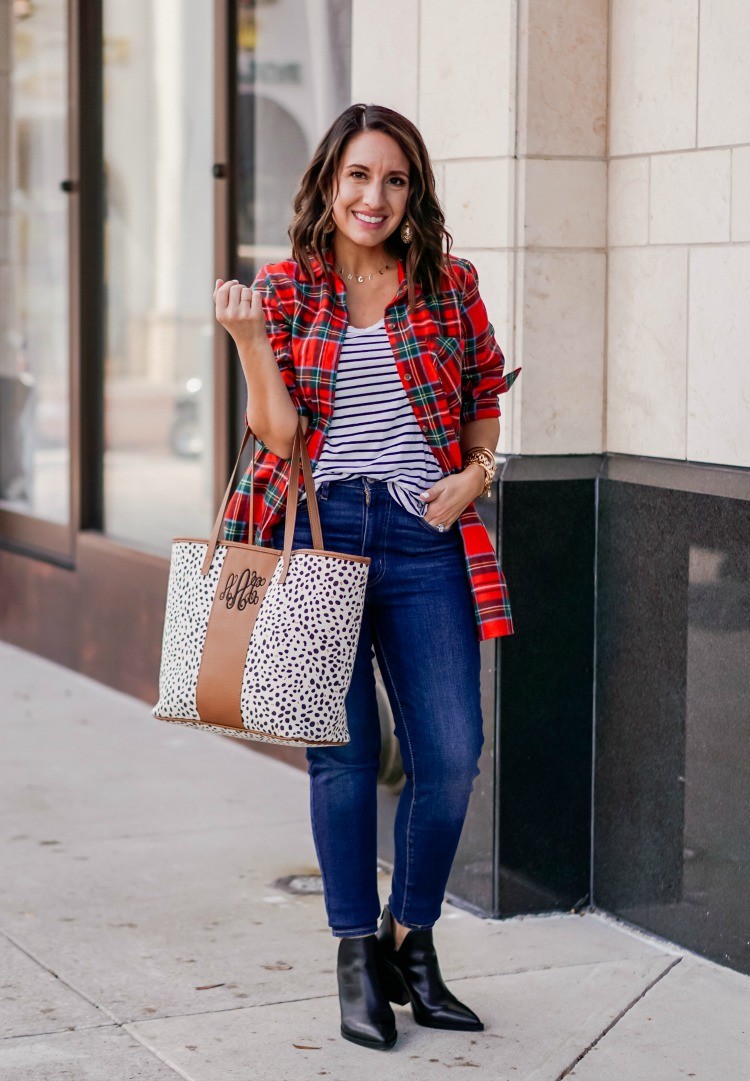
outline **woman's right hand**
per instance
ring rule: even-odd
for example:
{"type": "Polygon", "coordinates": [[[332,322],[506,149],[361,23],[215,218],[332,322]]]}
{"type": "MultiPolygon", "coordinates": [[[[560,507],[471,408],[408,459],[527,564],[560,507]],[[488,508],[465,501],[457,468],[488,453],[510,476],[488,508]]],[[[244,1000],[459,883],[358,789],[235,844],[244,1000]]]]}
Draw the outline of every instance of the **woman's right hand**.
{"type": "MultiPolygon", "coordinates": [[[[230,333],[236,343],[247,386],[247,400],[253,405],[254,417],[246,413],[246,422],[271,450],[283,457],[289,457],[298,416],[276,360],[267,329],[260,291],[234,280],[217,279],[214,294],[217,321],[230,333]]],[[[303,414],[301,420],[303,433],[308,429],[308,417],[303,414]]]]}
{"type": "Polygon", "coordinates": [[[245,343],[250,344],[267,340],[265,317],[260,292],[242,284],[236,280],[217,279],[214,292],[215,310],[216,319],[229,333],[238,345],[245,343]]]}

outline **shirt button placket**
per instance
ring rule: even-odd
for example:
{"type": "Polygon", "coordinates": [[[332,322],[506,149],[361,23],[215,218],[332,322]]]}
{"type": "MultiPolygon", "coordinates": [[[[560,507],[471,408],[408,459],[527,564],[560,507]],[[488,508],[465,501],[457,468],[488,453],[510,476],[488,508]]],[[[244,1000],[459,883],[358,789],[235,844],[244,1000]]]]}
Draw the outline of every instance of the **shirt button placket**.
{"type": "MultiPolygon", "coordinates": [[[[395,323],[389,321],[386,325],[386,329],[391,331],[395,331],[396,327],[395,323]]],[[[410,373],[406,372],[403,377],[408,381],[412,381],[412,376],[410,373]]]]}

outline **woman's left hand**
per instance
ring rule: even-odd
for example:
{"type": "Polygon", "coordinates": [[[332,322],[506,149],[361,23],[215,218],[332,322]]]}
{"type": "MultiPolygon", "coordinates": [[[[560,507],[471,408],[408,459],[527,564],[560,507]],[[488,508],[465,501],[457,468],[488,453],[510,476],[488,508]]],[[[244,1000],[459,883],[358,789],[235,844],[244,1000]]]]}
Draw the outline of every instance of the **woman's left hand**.
{"type": "Polygon", "coordinates": [[[443,477],[432,486],[419,495],[428,506],[424,519],[432,526],[444,525],[446,529],[454,523],[470,503],[480,495],[484,489],[485,474],[482,468],[475,463],[471,463],[460,472],[443,477]]]}

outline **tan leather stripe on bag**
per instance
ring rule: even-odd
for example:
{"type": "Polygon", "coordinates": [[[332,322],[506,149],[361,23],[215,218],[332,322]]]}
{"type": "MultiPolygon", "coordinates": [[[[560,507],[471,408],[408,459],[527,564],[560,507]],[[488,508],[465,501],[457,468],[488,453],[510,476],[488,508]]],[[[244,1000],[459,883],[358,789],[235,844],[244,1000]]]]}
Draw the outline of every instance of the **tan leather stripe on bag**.
{"type": "Polygon", "coordinates": [[[247,649],[259,608],[279,558],[279,553],[246,546],[230,546],[227,550],[211,611],[197,680],[196,707],[202,722],[243,729],[240,701],[247,649]]]}

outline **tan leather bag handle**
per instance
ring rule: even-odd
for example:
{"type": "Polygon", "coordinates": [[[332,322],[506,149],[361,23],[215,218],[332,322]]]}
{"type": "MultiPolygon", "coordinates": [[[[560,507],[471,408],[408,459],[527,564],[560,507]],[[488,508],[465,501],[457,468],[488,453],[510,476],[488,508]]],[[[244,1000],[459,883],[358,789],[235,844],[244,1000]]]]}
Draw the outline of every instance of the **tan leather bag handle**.
{"type": "Polygon", "coordinates": [[[299,417],[291,455],[289,484],[287,490],[287,497],[283,552],[283,566],[278,583],[283,586],[289,566],[298,504],[298,480],[301,460],[304,486],[307,496],[313,548],[320,551],[324,550],[317,498],[314,485],[312,468],[299,417]]]}
{"type": "MultiPolygon", "coordinates": [[[[287,490],[287,500],[283,555],[284,564],[280,580],[282,585],[289,565],[297,509],[300,460],[303,474],[303,479],[307,498],[313,545],[316,550],[324,550],[320,520],[311,464],[300,417],[298,418],[290,463],[289,484],[287,490]]],[[[252,547],[254,524],[254,464],[255,437],[247,423],[238,455],[216,517],[200,573],[205,576],[210,569],[221,531],[227,505],[232,492],[236,473],[248,439],[252,436],[252,452],[250,464],[251,480],[250,503],[248,521],[248,547],[252,547]]]]}

